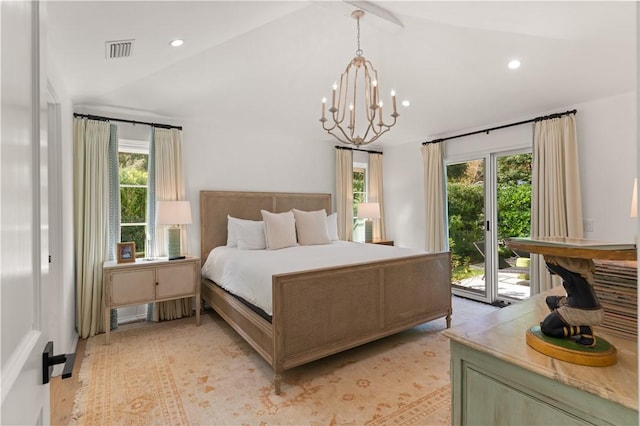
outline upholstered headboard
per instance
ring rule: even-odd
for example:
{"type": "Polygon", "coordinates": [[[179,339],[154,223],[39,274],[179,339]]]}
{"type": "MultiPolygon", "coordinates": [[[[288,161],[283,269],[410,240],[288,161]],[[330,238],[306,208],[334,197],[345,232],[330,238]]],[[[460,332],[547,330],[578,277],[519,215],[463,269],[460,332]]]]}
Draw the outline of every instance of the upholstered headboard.
{"type": "Polygon", "coordinates": [[[331,204],[331,194],[311,193],[246,192],[224,191],[203,191],[200,194],[201,244],[201,256],[203,264],[212,248],[227,244],[227,215],[238,218],[252,220],[262,220],[261,211],[262,209],[277,213],[289,211],[293,208],[306,211],[311,211],[325,209],[328,214],[332,213],[331,204]]]}

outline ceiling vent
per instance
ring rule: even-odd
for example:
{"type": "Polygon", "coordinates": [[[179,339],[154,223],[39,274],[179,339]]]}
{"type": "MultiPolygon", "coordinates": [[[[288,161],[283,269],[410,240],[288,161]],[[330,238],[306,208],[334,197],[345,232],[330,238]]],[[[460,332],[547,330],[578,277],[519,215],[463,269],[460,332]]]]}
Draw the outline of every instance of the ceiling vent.
{"type": "Polygon", "coordinates": [[[132,54],[134,42],[136,40],[119,40],[117,41],[107,41],[105,44],[105,55],[106,59],[111,59],[127,57],[131,56],[132,54]]]}

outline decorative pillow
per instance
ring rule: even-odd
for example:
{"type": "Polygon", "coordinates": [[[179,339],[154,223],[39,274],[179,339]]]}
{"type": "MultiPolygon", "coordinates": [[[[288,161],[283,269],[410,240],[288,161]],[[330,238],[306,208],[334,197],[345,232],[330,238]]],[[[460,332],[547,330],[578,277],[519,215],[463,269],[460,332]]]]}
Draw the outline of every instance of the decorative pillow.
{"type": "Polygon", "coordinates": [[[326,219],[328,234],[330,241],[335,241],[339,240],[337,222],[337,213],[335,212],[330,215],[327,216],[326,219]]]}
{"type": "Polygon", "coordinates": [[[228,230],[227,247],[240,247],[239,240],[242,239],[244,249],[252,248],[255,249],[263,249],[267,247],[264,238],[264,223],[261,221],[254,221],[235,218],[228,215],[228,230]]]}
{"type": "Polygon", "coordinates": [[[237,247],[236,224],[243,219],[238,219],[227,215],[227,247],[237,247]]]}
{"type": "Polygon", "coordinates": [[[317,211],[308,212],[295,209],[292,209],[295,219],[295,225],[297,233],[298,243],[301,245],[306,245],[329,244],[330,242],[327,225],[326,212],[324,209],[317,211]]]}
{"type": "Polygon", "coordinates": [[[273,250],[297,245],[294,213],[290,211],[285,213],[272,213],[265,210],[261,210],[264,222],[266,245],[267,248],[273,250]]]}

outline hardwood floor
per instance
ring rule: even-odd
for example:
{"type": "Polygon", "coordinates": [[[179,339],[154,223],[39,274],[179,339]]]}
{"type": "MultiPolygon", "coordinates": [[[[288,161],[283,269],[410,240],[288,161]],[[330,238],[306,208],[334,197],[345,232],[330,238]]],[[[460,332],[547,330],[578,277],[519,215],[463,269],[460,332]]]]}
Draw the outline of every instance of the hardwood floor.
{"type": "Polygon", "coordinates": [[[53,377],[50,382],[50,404],[51,408],[50,417],[51,425],[68,425],[72,418],[72,413],[74,401],[74,396],[81,386],[79,380],[79,373],[87,341],[86,339],[79,339],[76,350],[76,357],[72,377],[67,379],[62,380],[61,376],[53,377]]]}

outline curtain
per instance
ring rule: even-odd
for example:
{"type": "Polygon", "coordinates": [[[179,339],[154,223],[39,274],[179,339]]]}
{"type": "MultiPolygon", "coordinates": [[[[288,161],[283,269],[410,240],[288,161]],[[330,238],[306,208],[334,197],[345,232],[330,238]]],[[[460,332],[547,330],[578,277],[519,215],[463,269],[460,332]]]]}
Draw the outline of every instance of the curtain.
{"type": "Polygon", "coordinates": [[[380,214],[380,220],[373,220],[373,240],[385,240],[386,236],[384,222],[385,218],[384,211],[383,184],[383,166],[382,161],[383,155],[378,153],[369,153],[369,177],[368,198],[368,202],[379,204],[380,214]]]}
{"type": "Polygon", "coordinates": [[[110,192],[110,154],[116,153],[117,162],[117,132],[112,130],[107,122],[75,118],[73,138],[74,196],[74,216],[76,279],[76,327],[81,338],[85,338],[104,331],[102,298],[103,286],[103,263],[113,257],[116,242],[111,223],[119,210],[119,206],[112,206],[109,198],[115,194],[110,192]],[[110,137],[116,138],[112,142],[110,147],[110,137]]]}
{"type": "Polygon", "coordinates": [[[154,129],[152,127],[150,134],[148,157],[148,172],[146,209],[147,239],[147,257],[152,258],[157,257],[157,252],[155,248],[156,236],[156,188],[155,141],[154,129]]]}
{"type": "Polygon", "coordinates": [[[445,186],[442,145],[439,143],[431,143],[421,147],[424,165],[424,186],[426,213],[425,217],[426,221],[426,231],[425,248],[427,252],[441,252],[447,250],[448,246],[447,238],[446,219],[445,186]]]}
{"type": "MultiPolygon", "coordinates": [[[[182,154],[182,138],[181,131],[177,129],[170,129],[154,128],[150,148],[150,162],[152,157],[155,170],[153,186],[156,201],[172,201],[185,199],[185,187],[182,154]]],[[[193,315],[192,298],[188,297],[181,299],[163,302],[155,304],[157,309],[153,309],[153,320],[169,320],[193,315]]],[[[159,257],[167,256],[167,225],[160,225],[155,227],[155,255],[159,257]]],[[[184,225],[181,225],[181,254],[188,253],[186,229],[184,225]]]]}
{"type": "MultiPolygon", "coordinates": [[[[531,233],[532,237],[550,236],[555,237],[570,237],[583,238],[583,232],[581,198],[575,116],[571,115],[536,122],[534,126],[534,149],[532,179],[532,214],[531,233]]],[[[539,255],[531,255],[532,270],[531,295],[537,294],[561,284],[561,278],[553,276],[546,270],[544,259],[539,255]]]]}
{"type": "MultiPolygon", "coordinates": [[[[109,167],[109,227],[108,260],[116,260],[117,256],[116,251],[117,245],[121,240],[121,232],[120,223],[121,217],[120,194],[119,153],[119,147],[118,126],[110,123],[109,152],[109,157],[108,161],[109,167]]],[[[112,309],[110,313],[111,317],[110,322],[110,328],[115,329],[118,325],[118,309],[112,309]]]]}
{"type": "Polygon", "coordinates": [[[351,150],[341,149],[336,149],[336,209],[338,217],[338,235],[341,240],[350,241],[353,239],[353,154],[351,150]]]}
{"type": "Polygon", "coordinates": [[[108,161],[109,171],[109,237],[108,260],[117,260],[116,248],[121,239],[120,226],[121,213],[120,202],[120,187],[119,162],[118,129],[118,125],[110,124],[109,147],[109,157],[108,161]]]}

